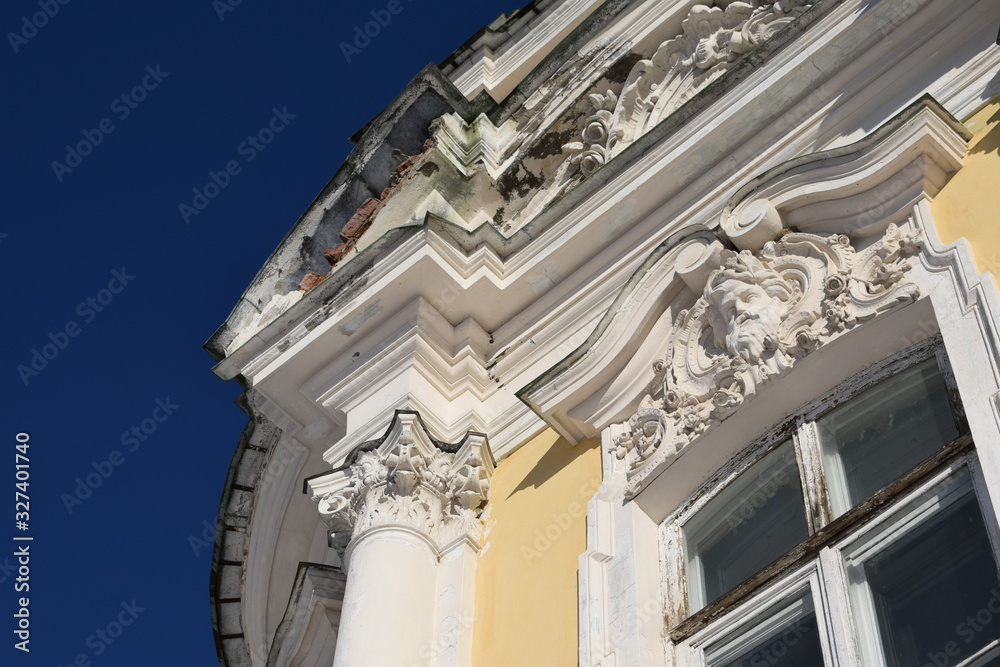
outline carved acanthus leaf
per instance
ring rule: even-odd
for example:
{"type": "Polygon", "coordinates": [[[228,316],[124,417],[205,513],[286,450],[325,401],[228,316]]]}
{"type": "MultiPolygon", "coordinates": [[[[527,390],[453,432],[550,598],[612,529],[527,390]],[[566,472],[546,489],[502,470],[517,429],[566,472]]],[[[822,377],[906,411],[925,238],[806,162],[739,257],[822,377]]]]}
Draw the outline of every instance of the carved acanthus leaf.
{"type": "Polygon", "coordinates": [[[415,413],[398,413],[389,434],[373,449],[361,451],[349,467],[335,471],[322,479],[312,482],[320,513],[328,523],[333,534],[332,545],[342,552],[353,538],[374,527],[400,523],[421,532],[441,548],[465,534],[477,539],[481,528],[479,518],[488,494],[490,477],[493,469],[492,457],[482,436],[468,436],[461,446],[446,446],[446,450],[424,433],[414,431],[422,428],[415,413]]]}
{"type": "Polygon", "coordinates": [[[614,443],[615,454],[629,462],[629,476],[637,475],[653,459],[669,458],[715,424],[727,418],[771,380],[790,371],[796,361],[843,332],[893,308],[916,300],[920,290],[907,279],[911,257],[921,250],[920,238],[890,224],[881,240],[858,252],[847,236],[787,233],[779,240],[766,243],[760,251],[721,252],[721,265],[710,273],[700,297],[692,307],[678,314],[667,348],[666,361],[656,363],[654,389],[627,424],[627,432],[614,443]]]}

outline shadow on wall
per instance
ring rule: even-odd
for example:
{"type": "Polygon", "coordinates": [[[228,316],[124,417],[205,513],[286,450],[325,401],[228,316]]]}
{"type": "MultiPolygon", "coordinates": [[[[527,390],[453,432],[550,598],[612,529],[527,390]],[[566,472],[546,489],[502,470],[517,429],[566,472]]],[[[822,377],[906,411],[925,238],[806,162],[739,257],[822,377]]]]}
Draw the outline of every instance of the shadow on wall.
{"type": "Polygon", "coordinates": [[[527,475],[507,497],[507,499],[522,491],[531,488],[539,488],[576,459],[595,447],[600,447],[600,439],[593,439],[584,441],[574,446],[563,437],[559,437],[543,455],[527,475]]]}
{"type": "Polygon", "coordinates": [[[983,154],[996,153],[1000,156],[1000,107],[998,107],[990,117],[985,122],[992,126],[975,144],[969,153],[976,154],[983,154]]]}

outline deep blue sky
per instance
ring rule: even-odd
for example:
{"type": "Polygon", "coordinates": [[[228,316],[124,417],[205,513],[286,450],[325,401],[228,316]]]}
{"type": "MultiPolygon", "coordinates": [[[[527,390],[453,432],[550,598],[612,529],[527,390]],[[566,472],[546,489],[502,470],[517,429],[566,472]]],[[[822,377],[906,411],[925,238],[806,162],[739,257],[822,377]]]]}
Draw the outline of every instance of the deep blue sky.
{"type": "Polygon", "coordinates": [[[227,468],[247,418],[234,404],[240,387],[214,377],[203,343],[220,325],[262,263],[342,162],[351,148],[346,139],[382,109],[425,64],[439,61],[516,1],[428,2],[401,0],[404,10],[349,64],[338,46],[388,1],[263,3],[245,0],[221,21],[211,0],[151,4],[109,0],[99,2],[40,0],[59,9],[36,33],[21,20],[40,11],[39,0],[10,0],[0,8],[4,177],[0,259],[7,301],[3,321],[3,425],[0,445],[0,665],[27,665],[86,665],[217,665],[207,598],[211,550],[191,547],[215,520],[227,468]],[[14,528],[16,433],[30,433],[30,526],[25,534],[14,528]],[[234,158],[243,171],[186,226],[177,207],[234,158]],[[238,144],[268,123],[275,107],[296,116],[251,163],[238,153],[238,144]],[[15,593],[14,534],[31,535],[30,593],[15,593]],[[66,146],[97,136],[103,119],[115,126],[71,171],[53,168],[53,161],[66,162],[66,146]],[[30,655],[13,649],[16,597],[30,596],[30,655]],[[109,645],[99,635],[135,601],[134,621],[109,645]],[[95,466],[111,473],[81,502],[66,506],[95,466]],[[144,81],[152,88],[133,110],[114,100],[144,81]],[[145,421],[152,434],[122,444],[122,434],[145,421]],[[27,374],[34,351],[54,357],[36,374],[27,374]],[[156,410],[158,400],[175,405],[170,416],[156,410]],[[118,450],[117,464],[105,463],[118,450]]]}

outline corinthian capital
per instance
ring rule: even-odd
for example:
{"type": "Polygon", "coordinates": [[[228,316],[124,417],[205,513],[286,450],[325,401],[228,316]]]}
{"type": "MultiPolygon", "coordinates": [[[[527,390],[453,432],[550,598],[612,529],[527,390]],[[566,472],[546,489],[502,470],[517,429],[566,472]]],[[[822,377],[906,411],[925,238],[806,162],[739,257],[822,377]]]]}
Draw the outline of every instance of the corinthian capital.
{"type": "Polygon", "coordinates": [[[477,546],[481,535],[480,514],[487,498],[489,484],[495,465],[485,434],[469,432],[458,444],[443,443],[432,438],[416,411],[397,411],[389,428],[381,439],[365,443],[352,452],[344,466],[308,481],[321,515],[330,526],[333,546],[342,552],[352,540],[375,528],[386,526],[399,526],[418,532],[430,541],[440,553],[459,540],[468,540],[477,546]]]}

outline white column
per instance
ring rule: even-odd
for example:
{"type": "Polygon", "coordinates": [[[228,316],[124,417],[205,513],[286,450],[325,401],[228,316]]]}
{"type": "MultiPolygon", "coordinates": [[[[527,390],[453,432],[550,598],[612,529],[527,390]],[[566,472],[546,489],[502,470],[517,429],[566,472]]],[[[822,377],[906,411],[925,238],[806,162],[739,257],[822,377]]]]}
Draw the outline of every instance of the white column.
{"type": "Polygon", "coordinates": [[[426,656],[433,641],[433,614],[417,612],[412,601],[422,600],[433,601],[435,595],[437,558],[436,547],[428,542],[424,536],[397,526],[385,526],[360,535],[350,546],[348,575],[335,656],[334,667],[355,667],[359,665],[378,665],[406,667],[427,664],[426,656]]]}
{"type": "Polygon", "coordinates": [[[494,466],[485,435],[470,433],[456,446],[432,440],[415,412],[398,412],[384,438],[355,452],[343,467],[308,481],[323,517],[330,523],[333,547],[341,549],[347,582],[333,667],[373,665],[380,667],[424,667],[467,664],[466,660],[456,660],[455,639],[438,620],[465,617],[472,614],[470,591],[458,581],[458,595],[440,595],[439,584],[450,584],[456,563],[440,564],[443,553],[454,554],[457,544],[472,547],[462,551],[467,568],[474,568],[481,532],[480,514],[494,466]]]}

